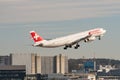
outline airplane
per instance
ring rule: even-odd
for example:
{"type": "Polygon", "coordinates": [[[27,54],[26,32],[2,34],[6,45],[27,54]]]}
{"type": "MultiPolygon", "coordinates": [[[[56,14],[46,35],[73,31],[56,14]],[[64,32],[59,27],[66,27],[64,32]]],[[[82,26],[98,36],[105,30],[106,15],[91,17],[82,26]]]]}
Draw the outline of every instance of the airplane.
{"type": "Polygon", "coordinates": [[[94,41],[97,37],[99,41],[100,39],[101,41],[101,36],[102,38],[103,34],[107,33],[105,32],[107,31],[102,28],[95,28],[97,29],[92,29],[87,31],[81,32],[74,34],[73,34],[66,36],[53,39],[49,40],[46,40],[35,32],[36,31],[30,31],[30,34],[35,43],[35,44],[32,45],[35,47],[40,47],[49,48],[53,48],[57,47],[64,46],[65,51],[67,48],[72,48],[73,44],[74,46],[75,47],[73,48],[78,49],[79,46],[80,48],[79,42],[84,41],[85,42],[89,42],[94,41]]]}

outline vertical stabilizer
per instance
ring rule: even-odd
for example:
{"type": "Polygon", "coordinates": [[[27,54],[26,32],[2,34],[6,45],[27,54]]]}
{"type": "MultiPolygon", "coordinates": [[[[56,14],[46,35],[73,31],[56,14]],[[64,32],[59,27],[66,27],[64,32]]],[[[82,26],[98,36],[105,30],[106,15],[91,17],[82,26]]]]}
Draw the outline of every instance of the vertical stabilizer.
{"type": "Polygon", "coordinates": [[[44,39],[42,37],[38,35],[35,31],[30,31],[31,36],[35,43],[38,42],[42,41],[44,39]]]}

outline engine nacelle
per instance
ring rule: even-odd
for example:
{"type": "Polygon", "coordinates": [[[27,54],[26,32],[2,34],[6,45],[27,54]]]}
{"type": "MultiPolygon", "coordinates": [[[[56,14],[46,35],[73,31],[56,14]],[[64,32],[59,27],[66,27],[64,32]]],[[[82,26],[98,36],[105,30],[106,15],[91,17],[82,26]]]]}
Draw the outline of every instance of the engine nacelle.
{"type": "Polygon", "coordinates": [[[95,40],[97,38],[93,37],[91,37],[89,38],[84,40],[84,42],[90,42],[95,40]]]}

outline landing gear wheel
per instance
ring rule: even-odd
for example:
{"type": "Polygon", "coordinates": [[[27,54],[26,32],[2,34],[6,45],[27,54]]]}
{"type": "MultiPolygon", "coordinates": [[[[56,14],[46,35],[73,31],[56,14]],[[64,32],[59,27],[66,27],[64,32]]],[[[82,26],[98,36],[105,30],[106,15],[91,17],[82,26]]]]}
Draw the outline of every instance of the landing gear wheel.
{"type": "Polygon", "coordinates": [[[64,50],[67,50],[67,47],[64,47],[64,50]]]}
{"type": "Polygon", "coordinates": [[[78,44],[73,48],[77,49],[79,49],[77,48],[81,46],[78,44]]]}
{"type": "Polygon", "coordinates": [[[64,49],[65,50],[69,47],[67,46],[65,46],[64,49]]]}
{"type": "Polygon", "coordinates": [[[101,37],[99,37],[98,40],[101,40],[101,37]]]}
{"type": "Polygon", "coordinates": [[[73,48],[78,49],[78,47],[76,46],[73,48]]]}
{"type": "Polygon", "coordinates": [[[77,47],[80,47],[80,45],[77,45],[77,47]]]}

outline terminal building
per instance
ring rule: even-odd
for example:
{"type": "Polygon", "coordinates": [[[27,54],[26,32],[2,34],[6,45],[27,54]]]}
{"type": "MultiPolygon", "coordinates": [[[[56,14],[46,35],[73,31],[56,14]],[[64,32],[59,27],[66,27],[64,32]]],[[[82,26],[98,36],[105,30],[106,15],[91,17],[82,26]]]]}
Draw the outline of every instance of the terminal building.
{"type": "Polygon", "coordinates": [[[68,73],[68,58],[65,56],[61,54],[54,56],[41,56],[38,54],[10,54],[11,60],[11,65],[25,65],[26,67],[26,74],[39,74],[37,73],[46,74],[58,73],[65,74],[63,73],[68,73]]]}
{"type": "Polygon", "coordinates": [[[32,53],[33,54],[12,54],[5,56],[0,56],[0,80],[34,80],[49,79],[53,79],[66,80],[69,79],[62,74],[67,73],[68,73],[68,60],[67,56],[65,56],[61,54],[54,56],[40,56],[40,54],[36,54],[32,53]]]}

